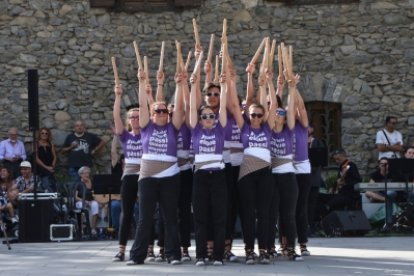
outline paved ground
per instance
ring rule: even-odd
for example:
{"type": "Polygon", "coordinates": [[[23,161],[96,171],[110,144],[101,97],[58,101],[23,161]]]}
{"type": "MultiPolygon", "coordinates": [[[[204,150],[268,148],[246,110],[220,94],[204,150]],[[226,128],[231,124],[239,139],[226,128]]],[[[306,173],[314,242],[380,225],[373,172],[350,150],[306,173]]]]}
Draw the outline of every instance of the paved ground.
{"type": "MultiPolygon", "coordinates": [[[[138,266],[127,266],[123,263],[112,263],[111,258],[117,251],[117,242],[112,240],[106,241],[77,242],[19,243],[12,244],[12,250],[7,250],[6,246],[0,244],[0,276],[71,275],[87,276],[92,275],[106,276],[127,275],[218,275],[222,276],[235,275],[363,275],[414,275],[414,237],[366,237],[364,238],[312,238],[309,246],[312,256],[307,257],[303,262],[293,262],[281,257],[267,265],[257,265],[248,266],[242,263],[233,263],[218,267],[211,266],[203,267],[195,267],[193,263],[186,263],[179,266],[172,266],[165,263],[150,263],[138,266]]],[[[240,262],[244,261],[242,241],[235,240],[234,252],[239,256],[240,262]]],[[[194,256],[194,248],[189,252],[194,256]]]]}

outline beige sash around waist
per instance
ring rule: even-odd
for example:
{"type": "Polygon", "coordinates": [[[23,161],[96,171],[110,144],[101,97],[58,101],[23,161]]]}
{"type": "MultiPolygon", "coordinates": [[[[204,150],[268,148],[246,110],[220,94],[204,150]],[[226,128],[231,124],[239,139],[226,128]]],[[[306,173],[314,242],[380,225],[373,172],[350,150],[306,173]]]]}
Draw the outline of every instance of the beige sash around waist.
{"type": "Polygon", "coordinates": [[[175,162],[168,162],[156,160],[141,160],[141,168],[139,177],[139,181],[145,178],[151,177],[166,170],[175,164],[177,163],[175,162]]]}
{"type": "Polygon", "coordinates": [[[288,163],[293,162],[293,159],[289,159],[277,158],[272,158],[271,162],[272,164],[271,163],[272,168],[275,168],[284,164],[288,163]]]}
{"type": "Polygon", "coordinates": [[[243,177],[251,173],[256,171],[267,167],[269,168],[270,166],[271,165],[267,162],[259,158],[249,155],[244,155],[243,161],[242,162],[240,166],[240,171],[238,180],[240,181],[243,177]]]}

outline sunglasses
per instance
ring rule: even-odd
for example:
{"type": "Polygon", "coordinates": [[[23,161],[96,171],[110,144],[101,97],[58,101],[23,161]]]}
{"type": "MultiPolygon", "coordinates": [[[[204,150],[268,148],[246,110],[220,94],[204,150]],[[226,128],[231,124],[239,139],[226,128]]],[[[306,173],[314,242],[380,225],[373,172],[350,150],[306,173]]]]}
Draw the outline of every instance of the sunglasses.
{"type": "Polygon", "coordinates": [[[279,111],[279,108],[276,112],[277,115],[282,116],[286,116],[286,111],[281,109],[279,111]]]}
{"type": "Polygon", "coordinates": [[[208,97],[214,96],[215,97],[219,97],[220,95],[220,93],[212,93],[210,92],[206,94],[208,97]]]}
{"type": "Polygon", "coordinates": [[[140,116],[129,116],[128,119],[133,120],[133,119],[137,119],[138,121],[139,117],[140,116]]]}
{"type": "Polygon", "coordinates": [[[209,114],[204,114],[200,115],[200,118],[203,120],[211,119],[215,119],[216,115],[215,117],[215,114],[211,113],[209,114]]]}
{"type": "Polygon", "coordinates": [[[49,133],[47,132],[42,132],[39,134],[44,135],[49,135],[49,133]]]}
{"type": "Polygon", "coordinates": [[[260,119],[261,118],[263,117],[263,114],[259,113],[252,113],[249,115],[253,118],[257,118],[256,117],[260,119]]]}
{"type": "Polygon", "coordinates": [[[168,109],[156,109],[153,111],[157,114],[168,114],[168,109]]]}

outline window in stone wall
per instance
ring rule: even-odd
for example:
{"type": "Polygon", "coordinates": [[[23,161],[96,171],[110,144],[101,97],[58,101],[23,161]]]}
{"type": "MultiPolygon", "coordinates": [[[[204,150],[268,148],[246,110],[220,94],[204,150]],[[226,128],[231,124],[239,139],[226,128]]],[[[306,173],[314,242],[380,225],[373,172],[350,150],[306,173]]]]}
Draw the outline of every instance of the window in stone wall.
{"type": "Polygon", "coordinates": [[[197,7],[201,5],[201,0],[90,0],[90,8],[106,8],[118,11],[134,12],[139,11],[148,11],[157,12],[177,9],[197,7]]]}
{"type": "MultiPolygon", "coordinates": [[[[322,101],[310,101],[305,103],[308,111],[309,121],[314,127],[314,136],[324,141],[328,148],[328,154],[334,150],[342,147],[341,138],[341,134],[342,108],[341,103],[328,102],[322,101]]],[[[328,158],[329,165],[334,165],[333,161],[328,158]]]]}

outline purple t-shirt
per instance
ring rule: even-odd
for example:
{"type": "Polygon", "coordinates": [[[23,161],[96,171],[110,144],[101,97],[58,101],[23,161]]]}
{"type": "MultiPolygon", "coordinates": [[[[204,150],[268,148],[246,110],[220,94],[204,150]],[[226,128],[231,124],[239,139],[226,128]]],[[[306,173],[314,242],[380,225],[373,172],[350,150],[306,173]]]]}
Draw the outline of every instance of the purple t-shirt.
{"type": "Polygon", "coordinates": [[[132,159],[141,158],[142,156],[143,151],[142,147],[141,134],[136,135],[124,129],[124,130],[120,136],[119,134],[119,140],[120,140],[124,155],[126,160],[128,159],[132,159]]]}
{"type": "Polygon", "coordinates": [[[180,129],[178,134],[177,141],[177,149],[180,150],[188,150],[190,149],[191,139],[191,131],[188,126],[184,123],[180,129]]]}
{"type": "Polygon", "coordinates": [[[272,131],[267,123],[265,123],[259,128],[253,128],[250,126],[250,122],[245,121],[245,122],[241,130],[241,141],[243,145],[244,148],[255,147],[269,149],[270,151],[270,147],[271,135],[272,131]]]}
{"type": "Polygon", "coordinates": [[[225,139],[226,141],[235,142],[240,142],[241,131],[240,130],[234,118],[230,113],[229,116],[227,118],[227,123],[225,131],[225,139]]]}
{"type": "Polygon", "coordinates": [[[293,131],[291,131],[285,124],[281,132],[277,133],[273,131],[272,130],[271,147],[271,156],[274,157],[279,157],[289,155],[293,153],[292,144],[292,139],[293,131]]]}
{"type": "Polygon", "coordinates": [[[159,126],[155,124],[150,120],[146,127],[141,129],[142,144],[143,148],[143,153],[146,154],[162,155],[177,156],[177,140],[178,132],[172,123],[169,123],[163,126],[159,126]]]}
{"type": "Polygon", "coordinates": [[[307,127],[303,127],[301,123],[298,121],[296,121],[295,127],[293,131],[293,145],[294,161],[303,161],[308,159],[308,129],[307,127]]]}
{"type": "Polygon", "coordinates": [[[206,129],[202,127],[200,123],[197,123],[196,127],[192,130],[192,138],[193,144],[194,154],[222,154],[223,152],[224,144],[225,128],[223,128],[219,122],[216,126],[211,129],[206,129]]]}

